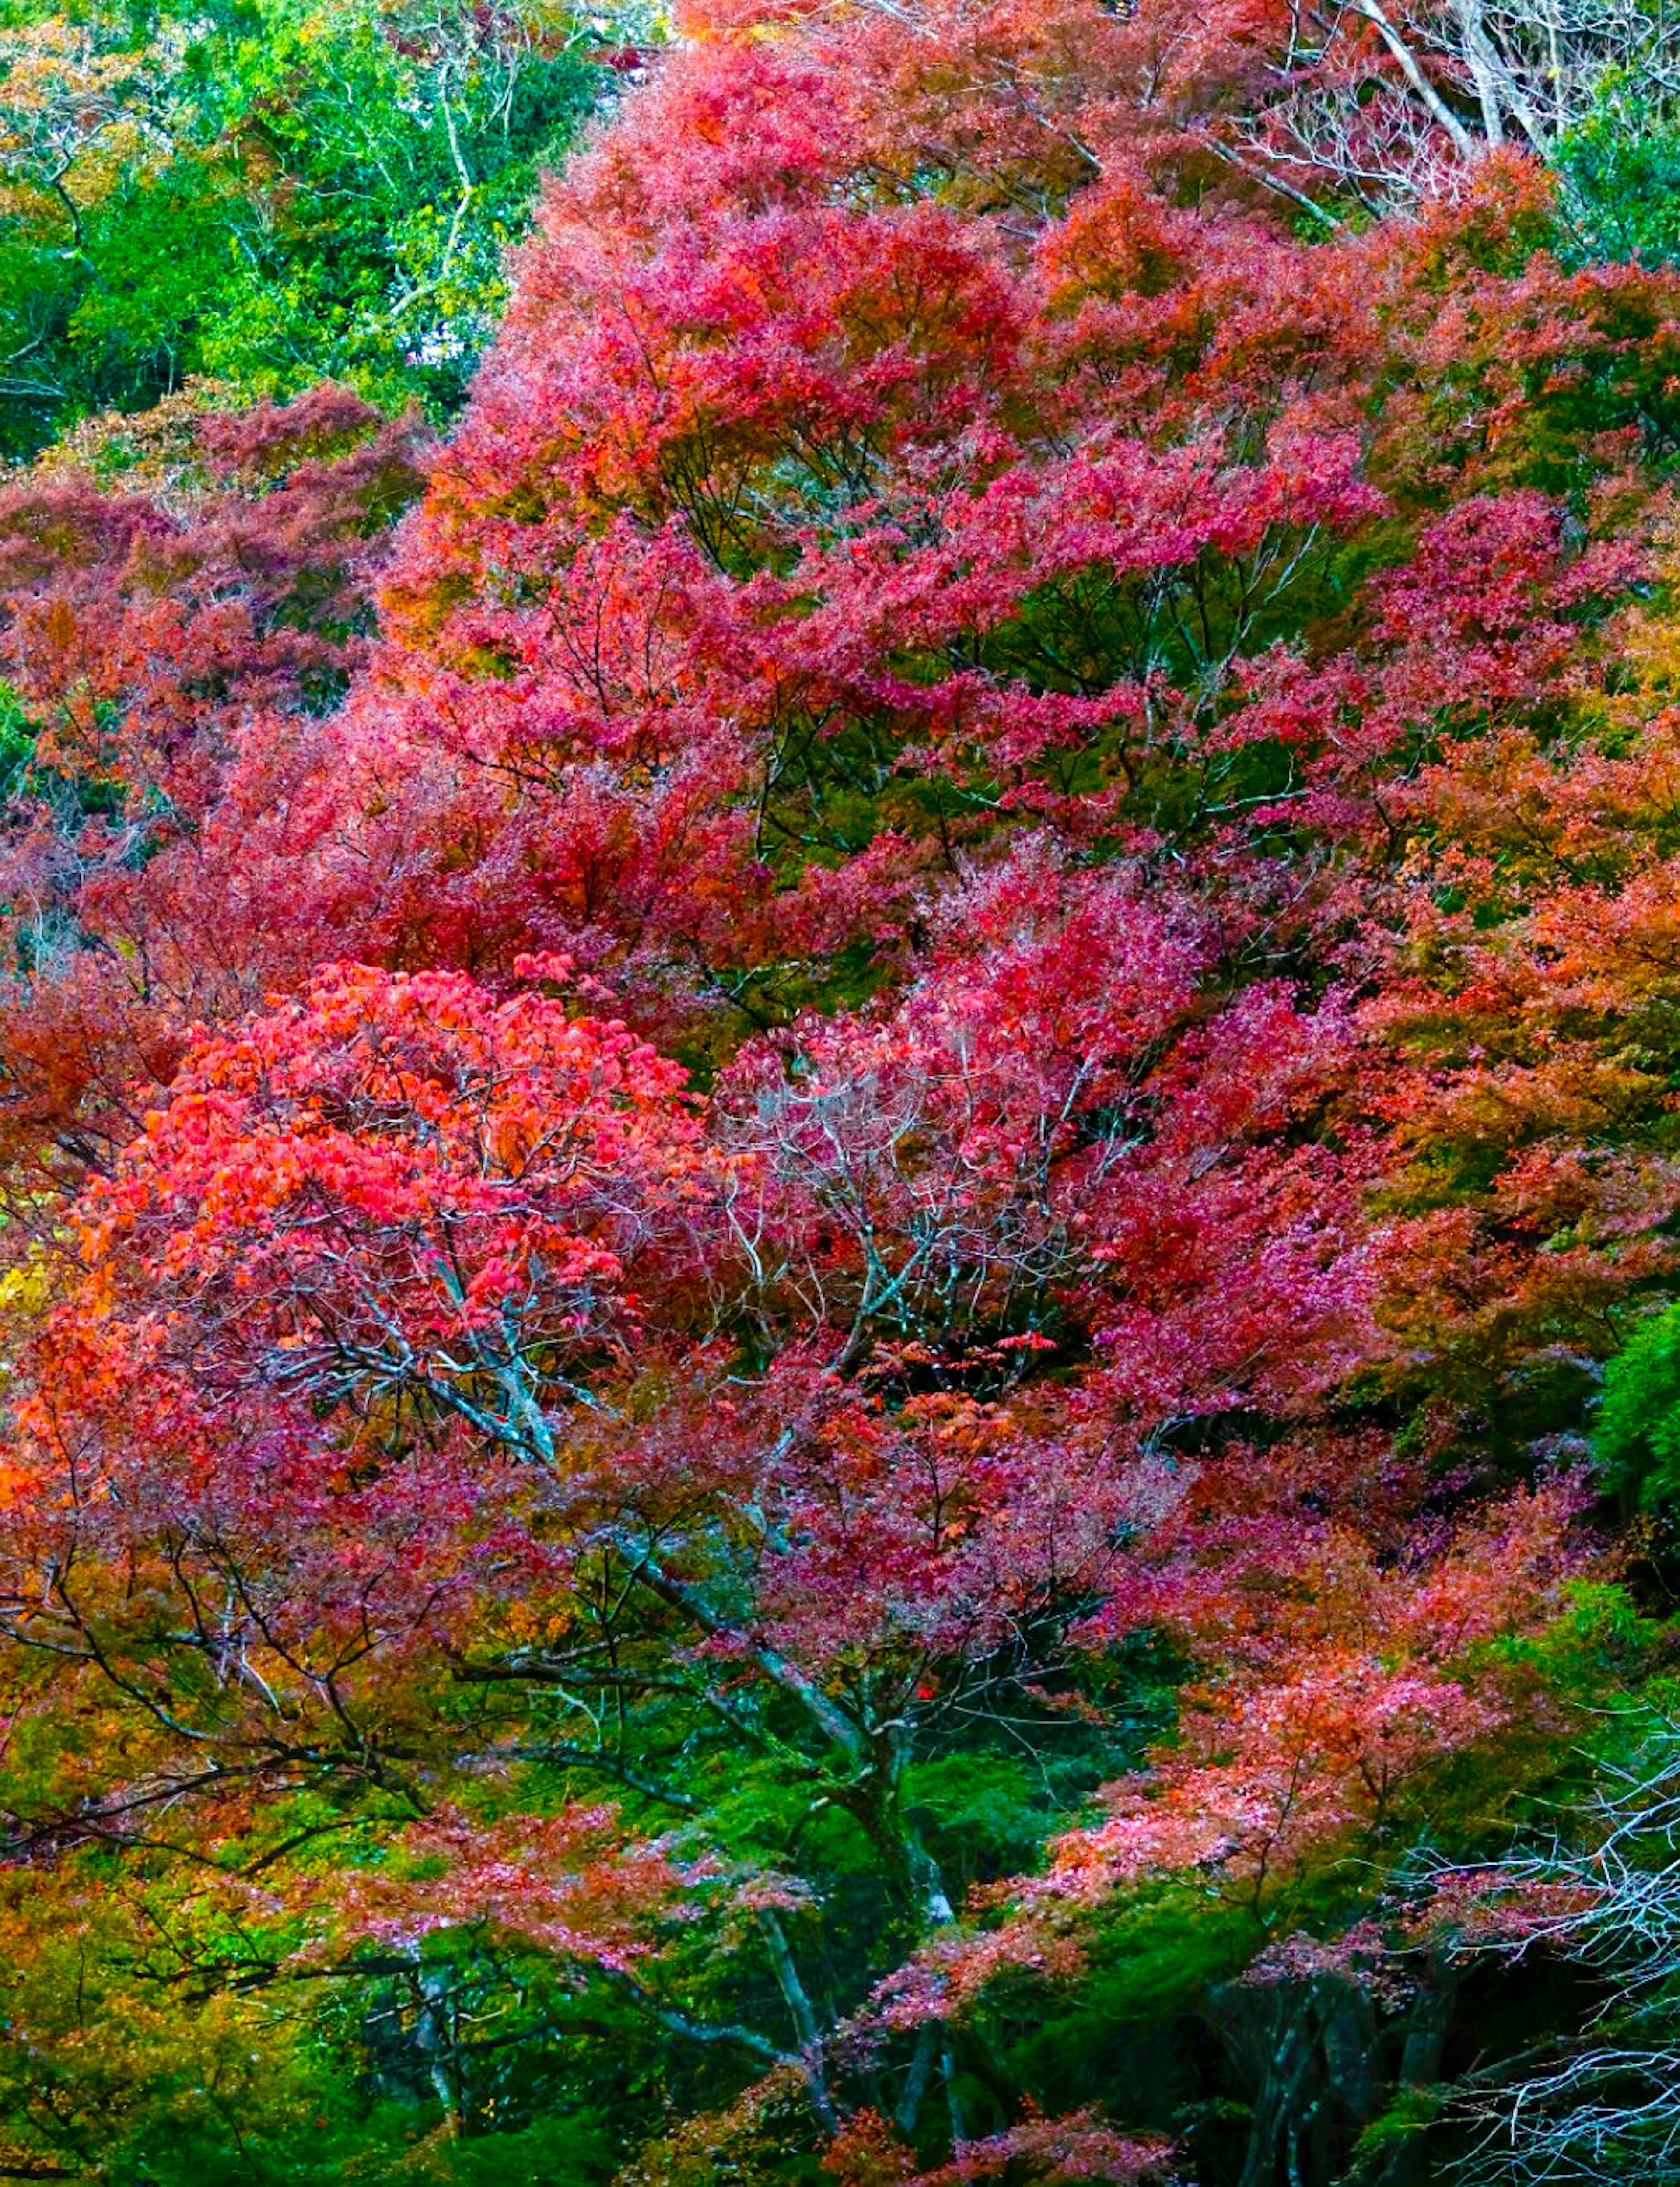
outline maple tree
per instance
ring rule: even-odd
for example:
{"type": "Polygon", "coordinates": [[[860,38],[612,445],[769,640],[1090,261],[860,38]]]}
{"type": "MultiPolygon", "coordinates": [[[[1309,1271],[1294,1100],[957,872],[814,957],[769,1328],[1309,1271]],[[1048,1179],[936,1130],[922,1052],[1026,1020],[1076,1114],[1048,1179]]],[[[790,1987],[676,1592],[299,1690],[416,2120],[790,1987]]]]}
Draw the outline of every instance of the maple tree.
{"type": "MultiPolygon", "coordinates": [[[[1514,2058],[1525,2025],[1469,1908],[1535,1920],[1555,1881],[1497,1866],[1527,1813],[1580,1791],[1607,1682],[1655,1701],[1672,1566],[1674,508],[1680,274],[1585,249],[1569,159],[1631,59],[1660,94],[1670,32],[1632,8],[1560,12],[1544,54],[1521,12],[921,0],[835,8],[709,0],[544,191],[501,329],[446,441],[330,384],[276,404],[214,386],[75,430],[0,495],[0,654],[5,700],[0,1705],[0,2171],[40,2177],[719,2181],[1405,2184],[1475,2162],[1470,2030],[1514,2058]],[[1474,1886],[1418,1910],[1416,1851],[1474,1886]]],[[[527,53],[511,15],[405,22],[390,51],[453,104],[527,53]]],[[[91,59],[72,153],[99,157],[91,59]]],[[[1574,2027],[1591,2001],[1564,1982],[1537,2010],[1574,2027]]]]}
{"type": "Polygon", "coordinates": [[[424,438],[413,419],[391,424],[346,391],[325,388],[289,408],[229,414],[189,405],[152,419],[124,492],[97,483],[98,442],[8,485],[0,510],[7,599],[0,644],[6,671],[7,1157],[14,1212],[38,1203],[41,1173],[79,1178],[133,1127],[132,1084],[167,1079],[194,1017],[248,1007],[284,965],[307,964],[321,937],[288,939],[292,866],[300,839],[332,822],[317,794],[332,750],[325,718],[368,646],[368,593],[391,520],[418,490],[424,438]]]}

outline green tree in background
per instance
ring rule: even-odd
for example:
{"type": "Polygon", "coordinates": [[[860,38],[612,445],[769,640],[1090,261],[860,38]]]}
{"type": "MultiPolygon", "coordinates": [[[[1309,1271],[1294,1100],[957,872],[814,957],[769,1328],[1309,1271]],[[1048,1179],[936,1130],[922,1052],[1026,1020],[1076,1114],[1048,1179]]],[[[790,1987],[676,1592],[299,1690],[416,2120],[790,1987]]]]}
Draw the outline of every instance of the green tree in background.
{"type": "Polygon", "coordinates": [[[1566,228],[1579,255],[1587,260],[1639,260],[1647,264],[1672,264],[1680,258],[1680,121],[1673,96],[1642,73],[1626,70],[1605,77],[1588,113],[1559,143],[1557,163],[1563,183],[1561,205],[1566,228]]]}
{"type": "Polygon", "coordinates": [[[208,4],[92,8],[56,14],[14,0],[0,20],[0,453],[28,456],[90,411],[143,408],[195,375],[217,378],[242,396],[284,396],[330,376],[389,407],[415,398],[436,419],[458,404],[503,295],[502,256],[520,230],[541,167],[557,160],[654,25],[597,16],[586,22],[548,0],[486,7],[446,0],[208,0],[208,4]]]}

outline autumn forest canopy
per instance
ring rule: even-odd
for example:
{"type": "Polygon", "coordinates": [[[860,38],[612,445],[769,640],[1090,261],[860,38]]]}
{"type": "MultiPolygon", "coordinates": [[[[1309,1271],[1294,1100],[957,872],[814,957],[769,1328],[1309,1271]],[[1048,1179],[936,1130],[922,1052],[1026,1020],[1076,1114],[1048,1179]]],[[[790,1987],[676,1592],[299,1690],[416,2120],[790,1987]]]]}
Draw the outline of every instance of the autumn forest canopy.
{"type": "Polygon", "coordinates": [[[1680,2181],[1680,29],[1661,0],[694,0],[676,14],[492,0],[0,0],[0,2178],[148,2187],[1581,2187],[1680,2181]]]}

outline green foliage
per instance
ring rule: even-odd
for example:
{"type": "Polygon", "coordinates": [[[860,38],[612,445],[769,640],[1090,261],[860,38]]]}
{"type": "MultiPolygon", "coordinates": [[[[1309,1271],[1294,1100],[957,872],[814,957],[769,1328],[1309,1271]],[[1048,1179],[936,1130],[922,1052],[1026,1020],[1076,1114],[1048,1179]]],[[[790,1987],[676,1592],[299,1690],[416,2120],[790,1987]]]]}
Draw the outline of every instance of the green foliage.
{"type": "Polygon", "coordinates": [[[416,399],[439,420],[457,407],[505,292],[503,256],[521,231],[541,168],[559,158],[612,78],[596,59],[600,31],[540,0],[492,14],[451,0],[430,10],[383,0],[214,0],[209,8],[105,6],[70,22],[37,3],[0,17],[0,144],[8,165],[0,224],[0,453],[26,456],[88,412],[143,408],[195,376],[214,376],[241,397],[284,396],[329,376],[392,409],[416,399]]]}
{"type": "Polygon", "coordinates": [[[1570,245],[1585,258],[1662,264],[1680,261],[1680,121],[1649,97],[1636,76],[1626,72],[1606,79],[1587,119],[1562,139],[1558,158],[1570,245]]]}
{"type": "Polygon", "coordinates": [[[1663,1623],[1643,1612],[1626,1586],[1609,1581],[1582,1578],[1570,1583],[1564,1591],[1565,1613],[1531,1645],[1531,1660],[1542,1670],[1549,1686],[1586,1701],[1602,1701],[1608,1685],[1617,1682],[1644,1686],[1667,1635],[1663,1623]]]}
{"type": "Polygon", "coordinates": [[[1680,1306],[1672,1306],[1639,1325],[1623,1351],[1608,1367],[1595,1440],[1598,1454],[1615,1487],[1636,1493],[1649,1509],[1671,1503],[1680,1492],[1680,1306]]]}
{"type": "Polygon", "coordinates": [[[1391,2160],[1396,2150],[1411,2144],[1440,2119],[1445,2101],[1441,2089],[1403,2082],[1389,2107],[1363,2130],[1357,2145],[1357,2155],[1361,2165],[1376,2168],[1381,2161],[1391,2160]]]}

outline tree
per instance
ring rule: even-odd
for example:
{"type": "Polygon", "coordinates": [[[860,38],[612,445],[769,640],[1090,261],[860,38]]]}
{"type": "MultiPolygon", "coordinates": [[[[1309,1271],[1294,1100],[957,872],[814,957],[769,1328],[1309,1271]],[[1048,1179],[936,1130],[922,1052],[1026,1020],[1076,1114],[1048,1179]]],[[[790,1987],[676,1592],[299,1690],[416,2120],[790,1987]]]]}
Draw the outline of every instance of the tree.
{"type": "MultiPolygon", "coordinates": [[[[1589,1436],[1601,1363],[1672,1285],[1669,508],[1680,286],[1661,268],[1579,263],[1546,176],[1509,143],[1449,160],[1415,218],[1287,191],[1268,18],[984,5],[709,9],[546,194],[503,329],[442,449],[336,389],[252,409],[178,403],[95,428],[19,481],[0,527],[14,762],[4,1613],[7,1858],[25,1876],[7,2102],[24,2163],[147,2166],[177,2118],[203,2173],[307,2166],[653,2181],[1138,2178],[1194,2161],[1210,2186],[1421,2176],[1454,2132],[1424,2128],[1474,2009],[1450,1954],[1382,1997],[1396,1877],[1420,1833],[1470,1860],[1567,1773],[1593,1689],[1582,1586],[1603,1583],[1589,1436]],[[311,2152],[225,2044],[329,2121],[311,2152]]],[[[1346,18],[1321,70],[1369,111],[1471,117],[1445,18],[1379,34],[1346,18]]],[[[430,72],[446,145],[513,48],[480,18],[357,59],[430,72]]]]}
{"type": "Polygon", "coordinates": [[[1602,1985],[1597,2011],[1518,2077],[1484,2071],[1459,2094],[1473,2135],[1465,2178],[1608,2179],[1626,2177],[1631,2166],[1653,2179],[1673,2175],[1677,2147],[1671,2061],[1675,1819],[1672,1724],[1638,1718],[1619,1727],[1629,1751],[1611,1757],[1579,1841],[1517,1852],[1481,1869],[1441,1870],[1430,1878],[1424,1916],[1463,1957],[1525,1966],[1552,1955],[1580,1962],[1602,1985]]]}
{"type": "Polygon", "coordinates": [[[358,3],[325,9],[303,0],[229,0],[208,10],[102,6],[68,21],[36,4],[12,8],[0,31],[0,125],[9,179],[0,227],[0,342],[8,360],[1,448],[27,456],[90,412],[138,410],[208,374],[255,398],[284,399],[333,377],[395,412],[418,397],[436,419],[458,405],[502,293],[501,255],[521,228],[541,161],[556,155],[615,77],[598,55],[625,55],[559,8],[358,3]]]}
{"type": "MultiPolygon", "coordinates": [[[[28,1705],[42,1784],[17,1832],[145,1846],[155,1810],[240,1848],[239,1873],[285,1864],[306,1793],[343,1827],[383,1831],[486,1765],[615,1785],[720,1858],[749,1858],[750,1948],[780,1996],[764,2023],[714,2025],[685,1971],[600,1966],[661,2027],[793,2072],[818,2124],[856,2102],[846,2021],[907,1943],[948,1958],[956,1909],[913,1769],[1006,1740],[1099,1776],[1117,1754],[1102,1656],[1125,1631],[1165,1622],[1152,1565],[1203,1538],[1160,1436],[1237,1408],[1288,1421],[1344,1364],[1365,1285],[1337,1162],[1284,1142],[1334,1071],[1339,1034],[1267,994],[1197,1024],[1194,943],[1121,886],[1065,909],[1055,875],[1028,866],[978,894],[928,978],[877,1023],[825,1025],[744,1054],[720,1086],[705,1131],[674,1071],[629,1035],[526,991],[498,1003],[461,975],[325,975],[305,999],[201,1045],[163,1108],[80,1210],[86,1276],[41,1331],[19,1418],[31,1452],[16,1489],[10,1638],[48,1667],[28,1705]],[[76,1695],[131,1727],[104,1759],[53,1743],[76,1695]],[[761,1820],[713,1821],[721,1769],[757,1786],[761,1820]],[[870,1892],[842,1916],[824,1910],[861,1851],[870,1892]],[[487,1695],[470,1734],[448,1689],[487,1695]]],[[[900,2015],[894,2110],[913,2132],[939,2068],[955,2141],[973,2139],[945,2026],[969,1976],[932,2014],[900,2015]]],[[[1396,1675],[1390,1715],[1430,1712],[1430,1754],[1486,1734],[1498,1712],[1425,1673],[1396,1675]]],[[[1543,1607],[1518,1566],[1502,1594],[1482,1555],[1475,1616],[1497,1630],[1543,1607]]],[[[1020,1927],[975,1942],[976,1971],[1042,1954],[1020,1927]]],[[[413,1902],[421,1931],[464,1926],[435,1884],[413,1902]]],[[[1363,1676],[1326,1656],[1323,1636],[1302,1690],[1363,1676]]],[[[1229,1627],[1231,1599],[1185,1572],[1201,1616],[1229,1627]]],[[[1416,1615],[1437,1627],[1452,1583],[1444,1571],[1416,1615]]],[[[1310,1841],[1346,1824],[1336,1805],[1306,1824],[1310,1841]]],[[[1255,1555],[1278,1568],[1267,1520],[1255,1555]]]]}
{"type": "Polygon", "coordinates": [[[104,1165],[138,1120],[136,1089],[168,1080],[193,1020],[247,1009],[273,981],[320,953],[321,928],[301,933],[290,922],[300,841],[332,821],[321,800],[334,758],[326,717],[368,644],[369,597],[393,519],[418,492],[424,441],[414,419],[391,424],[343,389],[324,388],[292,405],[233,413],[182,406],[153,419],[149,437],[119,442],[130,459],[126,491],[102,488],[93,467],[48,468],[23,476],[0,500],[4,601],[0,656],[8,672],[8,805],[3,869],[8,972],[0,1001],[7,1027],[6,1162],[13,1217],[34,1230],[57,1213],[52,1194],[104,1165]]]}

